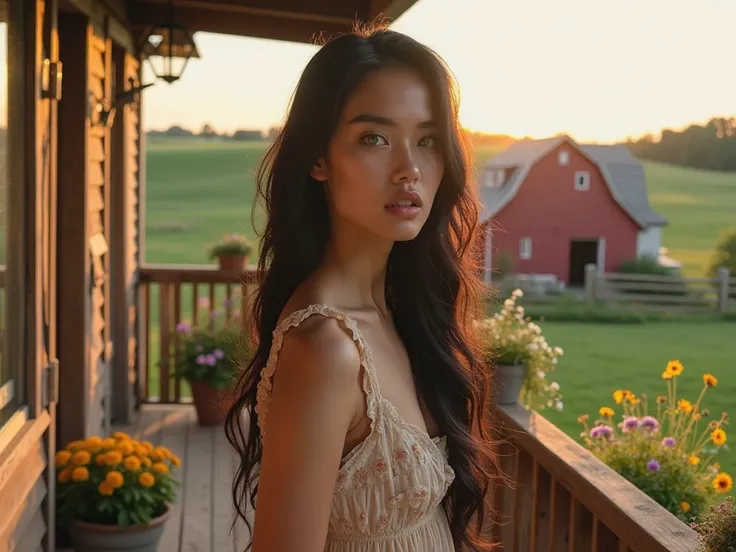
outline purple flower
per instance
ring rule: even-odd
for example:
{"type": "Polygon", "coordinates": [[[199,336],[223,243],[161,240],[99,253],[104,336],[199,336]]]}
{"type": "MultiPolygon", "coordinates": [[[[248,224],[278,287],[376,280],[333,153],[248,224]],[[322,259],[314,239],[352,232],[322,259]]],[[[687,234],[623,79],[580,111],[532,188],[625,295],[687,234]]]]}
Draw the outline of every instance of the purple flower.
{"type": "Polygon", "coordinates": [[[672,437],[667,437],[663,439],[662,444],[663,446],[668,447],[674,447],[676,444],[676,440],[672,437]]]}
{"type": "Polygon", "coordinates": [[[232,299],[227,298],[223,300],[223,306],[225,309],[229,309],[233,304],[233,303],[232,299]]]}
{"type": "Polygon", "coordinates": [[[200,355],[197,356],[195,362],[199,365],[205,365],[207,362],[205,355],[200,354],[200,355]]]}
{"type": "Polygon", "coordinates": [[[210,354],[209,354],[207,355],[206,356],[206,362],[209,366],[213,366],[216,364],[217,360],[214,355],[210,354]]]}
{"type": "Polygon", "coordinates": [[[650,431],[656,431],[659,427],[659,423],[657,419],[651,416],[646,416],[641,419],[640,423],[641,427],[642,427],[650,431]]]}
{"type": "Polygon", "coordinates": [[[217,359],[221,359],[225,357],[224,353],[221,348],[220,350],[219,348],[213,351],[213,356],[217,359]]]}
{"type": "Polygon", "coordinates": [[[179,322],[176,326],[176,331],[179,333],[189,333],[191,329],[189,324],[185,322],[181,321],[183,322],[179,322]]]}
{"type": "Polygon", "coordinates": [[[660,464],[659,463],[656,459],[651,459],[647,464],[647,469],[652,472],[658,472],[661,468],[660,464]]]}
{"type": "Polygon", "coordinates": [[[629,416],[624,419],[623,424],[622,430],[627,433],[632,431],[638,428],[639,424],[639,420],[634,416],[629,416]]]}
{"type": "Polygon", "coordinates": [[[609,437],[612,435],[613,431],[611,427],[606,425],[599,425],[595,427],[590,431],[590,436],[594,438],[603,437],[609,437]]]}

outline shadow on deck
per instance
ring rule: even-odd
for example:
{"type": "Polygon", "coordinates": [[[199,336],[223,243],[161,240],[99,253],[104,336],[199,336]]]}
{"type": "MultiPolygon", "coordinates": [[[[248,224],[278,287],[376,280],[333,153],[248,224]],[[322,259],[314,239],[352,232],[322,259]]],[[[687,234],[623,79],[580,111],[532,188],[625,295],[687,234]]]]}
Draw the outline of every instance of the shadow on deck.
{"type": "Polygon", "coordinates": [[[112,431],[124,431],[135,438],[148,440],[155,445],[166,446],[182,459],[182,465],[175,474],[181,485],[178,492],[178,499],[158,549],[163,552],[239,552],[245,549],[247,529],[243,523],[237,523],[235,531],[230,531],[235,512],[232,505],[231,486],[236,467],[235,456],[225,437],[223,427],[202,427],[197,424],[195,409],[192,405],[148,405],[142,406],[137,422],[128,426],[114,426],[112,431]]]}

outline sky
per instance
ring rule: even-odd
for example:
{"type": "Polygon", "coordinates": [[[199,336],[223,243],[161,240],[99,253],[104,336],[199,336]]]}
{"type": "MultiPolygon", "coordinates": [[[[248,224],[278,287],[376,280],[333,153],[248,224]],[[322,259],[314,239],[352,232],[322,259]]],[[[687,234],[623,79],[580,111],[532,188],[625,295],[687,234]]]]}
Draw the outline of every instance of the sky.
{"type": "MultiPolygon", "coordinates": [[[[462,97],[460,117],[465,127],[482,132],[539,137],[565,132],[582,141],[608,142],[708,121],[713,116],[736,116],[736,72],[733,65],[733,23],[736,19],[735,0],[513,0],[420,0],[392,25],[434,49],[448,62],[459,84],[462,97]]],[[[266,129],[281,122],[301,72],[317,46],[214,34],[196,33],[195,38],[202,58],[190,61],[181,80],[171,85],[161,81],[144,92],[143,122],[147,129],[181,125],[198,131],[205,122],[221,132],[244,128],[266,129]]],[[[6,58],[4,29],[0,28],[0,66],[6,58]]],[[[146,64],[143,82],[155,79],[146,64]]],[[[0,85],[4,87],[4,71],[0,71],[0,85]]],[[[5,103],[5,94],[0,92],[0,104],[5,103]]]]}

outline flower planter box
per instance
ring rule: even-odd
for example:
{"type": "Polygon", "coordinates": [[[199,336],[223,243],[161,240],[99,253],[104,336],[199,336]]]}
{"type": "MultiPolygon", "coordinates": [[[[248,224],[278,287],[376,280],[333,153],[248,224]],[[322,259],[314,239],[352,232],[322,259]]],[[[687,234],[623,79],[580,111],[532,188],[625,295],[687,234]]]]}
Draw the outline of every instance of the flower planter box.
{"type": "Polygon", "coordinates": [[[526,364],[518,364],[514,365],[497,365],[493,367],[493,385],[495,385],[494,394],[498,405],[505,406],[517,404],[524,382],[528,368],[526,364]]]}
{"type": "Polygon", "coordinates": [[[219,255],[218,260],[219,270],[226,272],[236,272],[241,273],[245,270],[245,266],[247,261],[247,257],[242,255],[219,255]]]}
{"type": "Polygon", "coordinates": [[[203,426],[220,426],[224,425],[228,411],[235,397],[233,388],[217,389],[204,382],[198,381],[191,381],[190,385],[199,424],[203,426]]]}

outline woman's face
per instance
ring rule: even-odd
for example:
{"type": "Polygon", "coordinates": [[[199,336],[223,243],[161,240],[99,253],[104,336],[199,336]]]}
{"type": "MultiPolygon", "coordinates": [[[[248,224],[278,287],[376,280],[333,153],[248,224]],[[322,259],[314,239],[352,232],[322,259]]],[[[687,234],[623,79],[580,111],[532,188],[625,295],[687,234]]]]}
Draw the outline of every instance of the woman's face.
{"type": "Polygon", "coordinates": [[[431,106],[430,91],[418,75],[407,69],[393,68],[378,71],[367,76],[348,101],[343,111],[334,136],[329,145],[327,158],[319,160],[312,173],[314,178],[326,183],[335,233],[346,225],[360,228],[378,237],[393,241],[411,240],[417,236],[428,217],[443,174],[444,162],[431,106]]]}

